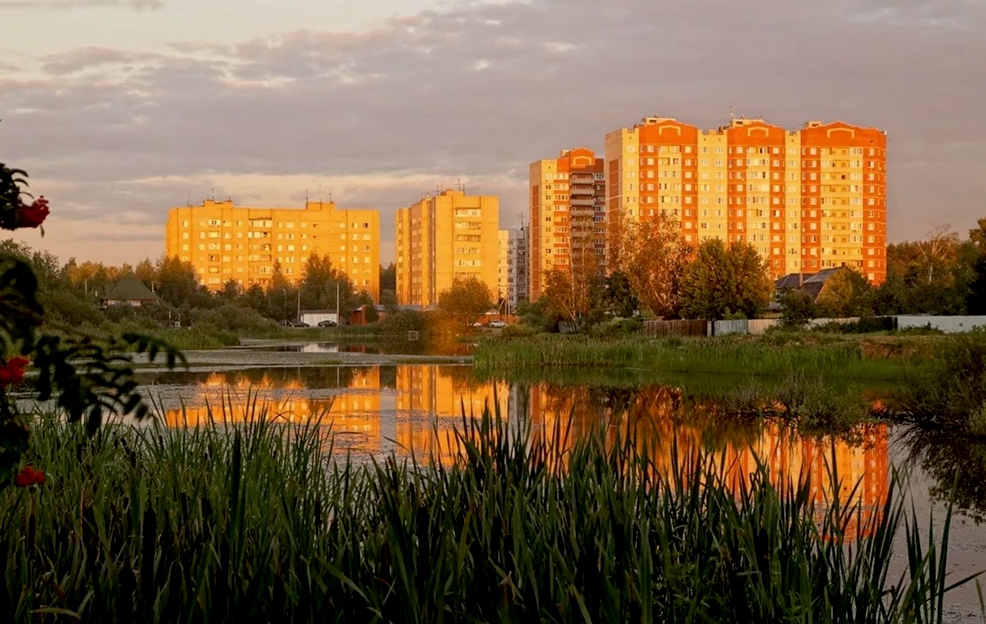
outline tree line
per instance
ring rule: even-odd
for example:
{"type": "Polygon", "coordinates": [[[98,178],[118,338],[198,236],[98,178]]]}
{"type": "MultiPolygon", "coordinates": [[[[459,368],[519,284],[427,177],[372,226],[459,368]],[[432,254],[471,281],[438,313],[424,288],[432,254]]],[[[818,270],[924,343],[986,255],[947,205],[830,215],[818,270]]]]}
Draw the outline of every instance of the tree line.
{"type": "MultiPolygon", "coordinates": [[[[297,318],[298,310],[341,310],[344,315],[364,304],[369,304],[367,321],[375,320],[374,302],[367,292],[358,292],[346,274],[332,265],[328,256],[311,255],[306,262],[301,282],[289,282],[276,264],[270,281],[265,287],[255,283],[245,288],[234,280],[228,280],[220,290],[213,291],[200,284],[193,266],[176,258],[163,257],[155,262],[146,259],[135,265],[107,265],[100,262],[69,260],[63,264],[50,252],[38,251],[9,239],[0,242],[0,252],[24,259],[34,270],[38,279],[39,299],[51,321],[67,326],[100,328],[105,325],[124,322],[146,327],[206,325],[218,330],[271,329],[275,324],[297,318]],[[158,304],[136,308],[127,305],[101,306],[100,302],[127,273],[132,273],[161,299],[158,304]]],[[[384,284],[389,284],[393,268],[380,269],[384,284]]],[[[393,290],[388,290],[383,299],[393,299],[393,290]]]]}
{"type": "Polygon", "coordinates": [[[965,239],[945,225],[932,229],[924,239],[891,244],[887,248],[887,278],[881,285],[873,285],[854,267],[847,266],[832,277],[816,299],[801,291],[777,294],[765,261],[749,243],[727,243],[719,239],[709,239],[692,248],[682,239],[677,222],[662,214],[647,222],[622,226],[618,242],[610,244],[608,263],[616,269],[606,276],[592,252],[574,250],[568,270],[553,269],[544,274],[542,297],[521,307],[520,314],[529,324],[556,330],[562,322],[581,330],[610,318],[652,317],[714,320],[759,317],[777,297],[777,304],[805,318],[908,314],[986,314],[986,219],[981,219],[965,239]]]}

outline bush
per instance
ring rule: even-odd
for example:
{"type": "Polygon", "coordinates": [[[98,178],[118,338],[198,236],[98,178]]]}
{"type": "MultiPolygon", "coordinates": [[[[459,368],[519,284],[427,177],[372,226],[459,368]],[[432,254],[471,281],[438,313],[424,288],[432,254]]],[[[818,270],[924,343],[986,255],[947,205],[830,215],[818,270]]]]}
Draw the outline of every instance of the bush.
{"type": "Polygon", "coordinates": [[[617,318],[594,326],[588,331],[591,336],[604,338],[615,337],[623,337],[637,335],[642,332],[644,325],[643,319],[639,317],[632,318],[617,318]]]}
{"type": "Polygon", "coordinates": [[[401,336],[406,336],[407,332],[411,331],[426,332],[429,326],[429,318],[427,314],[422,312],[405,310],[401,310],[388,314],[384,318],[379,324],[379,333],[388,335],[401,336]]]}
{"type": "Polygon", "coordinates": [[[233,304],[225,304],[217,308],[205,310],[193,310],[191,314],[191,320],[194,325],[202,324],[207,325],[214,331],[216,330],[228,332],[265,332],[277,329],[276,323],[250,308],[233,304]]]}
{"type": "Polygon", "coordinates": [[[955,435],[980,435],[981,416],[986,407],[986,332],[980,327],[967,333],[951,335],[938,342],[937,354],[927,365],[923,372],[912,376],[905,388],[897,392],[897,409],[902,417],[910,420],[913,424],[925,429],[946,430],[955,435]]]}

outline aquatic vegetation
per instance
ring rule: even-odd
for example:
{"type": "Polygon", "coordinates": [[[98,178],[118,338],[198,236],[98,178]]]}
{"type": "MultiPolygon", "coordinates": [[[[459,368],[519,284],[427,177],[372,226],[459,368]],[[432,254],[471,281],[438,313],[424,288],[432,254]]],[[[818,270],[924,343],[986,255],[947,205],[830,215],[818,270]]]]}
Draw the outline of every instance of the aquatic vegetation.
{"type": "Polygon", "coordinates": [[[462,419],[449,464],[434,456],[416,462],[393,455],[378,463],[333,458],[332,438],[318,420],[287,424],[254,401],[252,419],[234,426],[224,423],[220,409],[208,425],[185,428],[106,426],[91,440],[79,429],[45,417],[37,423],[30,464],[47,475],[44,483],[0,493],[0,564],[5,574],[0,600],[16,622],[69,618],[103,622],[302,621],[767,621],[940,622],[950,579],[946,577],[947,527],[941,542],[926,542],[918,531],[919,519],[904,506],[899,477],[894,474],[885,503],[873,510],[852,486],[847,497],[833,461],[828,479],[833,488],[819,500],[806,476],[776,487],[762,462],[740,483],[725,481],[723,459],[671,449],[670,457],[659,456],[645,437],[596,434],[569,444],[563,426],[533,436],[529,422],[506,422],[495,412],[462,419]],[[907,568],[900,577],[890,575],[894,534],[905,532],[907,568]]]}

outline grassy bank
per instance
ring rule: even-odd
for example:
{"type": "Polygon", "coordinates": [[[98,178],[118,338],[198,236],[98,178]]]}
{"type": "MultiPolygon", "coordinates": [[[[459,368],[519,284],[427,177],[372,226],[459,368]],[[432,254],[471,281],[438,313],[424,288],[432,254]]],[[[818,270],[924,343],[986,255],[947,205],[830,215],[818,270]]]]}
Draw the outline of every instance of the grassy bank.
{"type": "Polygon", "coordinates": [[[578,336],[544,335],[521,339],[492,339],[481,342],[475,350],[475,363],[480,374],[509,376],[515,372],[566,367],[593,368],[626,367],[668,373],[761,375],[784,376],[797,372],[828,377],[867,380],[903,380],[910,369],[931,357],[935,338],[925,337],[902,338],[866,338],[801,334],[777,334],[762,336],[732,336],[712,338],[679,338],[647,339],[642,337],[607,339],[578,336]]]}
{"type": "Polygon", "coordinates": [[[487,415],[481,424],[466,422],[459,453],[450,467],[412,467],[394,457],[374,466],[332,461],[321,430],[313,425],[271,425],[259,413],[257,421],[234,429],[218,425],[185,431],[107,427],[90,441],[79,430],[47,419],[37,425],[30,462],[48,473],[44,485],[0,493],[0,565],[5,571],[0,607],[16,621],[184,622],[257,621],[717,621],[942,621],[946,543],[925,544],[894,480],[887,504],[875,513],[854,496],[821,512],[807,482],[778,492],[762,467],[741,486],[722,482],[722,467],[704,458],[652,457],[641,441],[605,442],[603,434],[580,442],[568,456],[554,454],[562,432],[532,440],[524,426],[510,432],[487,415]],[[901,578],[889,576],[893,534],[907,531],[907,570],[901,578]],[[847,550],[842,541],[851,526],[862,536],[847,550]]]}

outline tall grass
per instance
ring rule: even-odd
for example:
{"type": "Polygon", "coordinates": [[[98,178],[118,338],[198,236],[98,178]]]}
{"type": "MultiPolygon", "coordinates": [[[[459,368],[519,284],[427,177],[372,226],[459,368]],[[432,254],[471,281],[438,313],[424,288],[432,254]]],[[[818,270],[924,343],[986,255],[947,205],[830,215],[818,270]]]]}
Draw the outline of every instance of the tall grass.
{"type": "Polygon", "coordinates": [[[839,475],[832,473],[831,503],[817,508],[807,476],[779,490],[772,486],[766,466],[759,466],[748,483],[730,487],[722,478],[724,466],[708,457],[655,457],[645,441],[630,437],[608,442],[602,434],[568,447],[564,429],[537,437],[525,423],[504,424],[497,413],[463,421],[452,465],[416,463],[394,456],[370,464],[335,458],[320,422],[281,423],[254,403],[255,418],[240,427],[218,423],[190,429],[107,427],[90,441],[79,429],[46,418],[37,424],[31,462],[48,473],[48,481],[37,490],[6,490],[0,496],[0,566],[5,572],[0,609],[15,621],[183,622],[336,621],[450,622],[455,621],[767,621],[940,622],[947,583],[944,572],[947,543],[922,542],[915,513],[906,512],[896,476],[885,506],[871,514],[856,494],[839,499],[839,475]],[[890,576],[893,536],[906,530],[908,570],[899,578],[890,576]],[[862,527],[857,542],[847,535],[850,526],[862,527]]]}
{"type": "Polygon", "coordinates": [[[837,378],[881,380],[903,380],[909,364],[900,360],[865,358],[860,344],[852,340],[789,341],[772,337],[727,337],[700,339],[665,338],[656,340],[643,338],[601,339],[578,336],[539,336],[531,339],[519,340],[493,339],[481,342],[475,349],[475,364],[480,374],[509,374],[513,371],[559,367],[640,367],[663,372],[679,373],[748,374],[785,376],[797,370],[837,378]]]}

